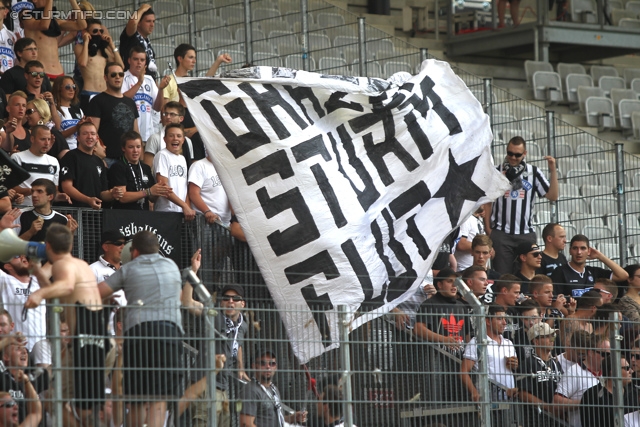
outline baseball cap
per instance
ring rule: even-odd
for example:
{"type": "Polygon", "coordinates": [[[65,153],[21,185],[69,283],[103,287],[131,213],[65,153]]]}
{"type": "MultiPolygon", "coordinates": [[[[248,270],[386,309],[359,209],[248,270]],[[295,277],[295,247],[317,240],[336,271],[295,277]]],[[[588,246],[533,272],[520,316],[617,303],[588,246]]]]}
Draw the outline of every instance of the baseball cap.
{"type": "Polygon", "coordinates": [[[540,247],[535,243],[523,242],[518,245],[516,249],[516,256],[523,255],[525,255],[531,252],[536,251],[540,251],[540,247]]]}
{"type": "Polygon", "coordinates": [[[116,229],[112,229],[110,230],[106,230],[102,232],[101,237],[101,245],[107,242],[126,241],[126,237],[118,230],[116,229]]]}
{"type": "Polygon", "coordinates": [[[558,330],[552,328],[545,322],[540,322],[531,326],[527,333],[530,341],[538,337],[543,336],[549,335],[557,333],[558,330]]]}
{"type": "Polygon", "coordinates": [[[220,293],[220,295],[224,295],[226,292],[231,290],[236,292],[237,294],[238,295],[244,298],[244,290],[242,286],[238,284],[226,284],[222,289],[220,293]]]}

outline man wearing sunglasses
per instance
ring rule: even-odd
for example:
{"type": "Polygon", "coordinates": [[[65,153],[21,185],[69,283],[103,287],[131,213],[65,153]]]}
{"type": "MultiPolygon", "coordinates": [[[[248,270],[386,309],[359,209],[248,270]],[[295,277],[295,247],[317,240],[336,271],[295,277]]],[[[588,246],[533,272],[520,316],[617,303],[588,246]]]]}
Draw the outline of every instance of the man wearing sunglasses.
{"type": "Polygon", "coordinates": [[[601,278],[610,279],[617,282],[626,282],[629,274],[620,266],[596,249],[590,246],[588,237],[578,234],[571,239],[569,251],[572,259],[566,264],[555,269],[551,275],[552,281],[558,284],[558,292],[567,295],[578,296],[582,294],[586,288],[590,288],[594,286],[596,279],[601,278]],[[591,265],[587,265],[587,260],[597,260],[603,263],[608,269],[601,268],[591,265]]]}
{"type": "MultiPolygon", "coordinates": [[[[241,312],[245,307],[244,290],[241,285],[233,284],[228,284],[221,289],[219,300],[222,315],[215,316],[215,327],[217,331],[224,339],[216,341],[216,356],[224,355],[226,359],[223,369],[216,375],[216,401],[217,427],[229,427],[231,423],[229,407],[229,395],[233,388],[236,392],[232,394],[238,396],[239,384],[238,379],[250,382],[250,377],[245,373],[243,359],[243,344],[248,332],[248,325],[241,312]]],[[[207,427],[209,397],[205,396],[202,400],[193,403],[193,426],[198,427],[207,427]]],[[[203,346],[199,350],[203,357],[199,358],[198,365],[206,367],[206,343],[202,342],[203,346]]],[[[200,378],[192,378],[192,382],[197,382],[200,378]]],[[[199,372],[199,376],[204,376],[206,372],[199,372]]]]}
{"type": "MultiPolygon", "coordinates": [[[[28,38],[21,38],[15,42],[14,48],[16,59],[14,66],[5,72],[0,80],[0,87],[5,93],[7,97],[16,91],[25,91],[27,85],[24,66],[29,62],[38,59],[38,47],[35,40],[28,38]]],[[[47,76],[45,76],[42,85],[42,90],[46,92],[52,90],[51,82],[47,76]]]]}
{"type": "Polygon", "coordinates": [[[27,95],[27,102],[31,101],[36,98],[43,99],[48,102],[49,106],[53,105],[54,101],[52,93],[49,91],[44,91],[42,86],[46,75],[44,71],[44,66],[38,61],[29,61],[25,66],[25,73],[26,85],[25,92],[27,95]]]}
{"type": "Polygon", "coordinates": [[[511,189],[493,203],[486,205],[485,222],[485,228],[493,240],[495,255],[492,267],[501,273],[511,273],[512,264],[517,255],[515,251],[520,243],[536,243],[536,235],[532,223],[535,195],[554,201],[558,199],[558,180],[555,159],[549,156],[543,157],[547,160],[551,178],[548,182],[542,171],[535,166],[530,165],[525,162],[526,152],[526,143],[522,137],[516,136],[510,140],[507,146],[507,155],[503,162],[498,168],[511,183],[511,189]]]}
{"type": "Polygon", "coordinates": [[[243,388],[240,399],[243,403],[240,415],[240,427],[281,427],[287,425],[284,423],[306,423],[307,411],[300,411],[285,417],[279,391],[272,381],[277,371],[277,364],[276,355],[273,351],[266,349],[256,351],[252,365],[255,377],[243,388]]]}
{"type": "Polygon", "coordinates": [[[517,257],[515,263],[517,266],[515,274],[521,281],[521,290],[525,295],[529,295],[529,283],[536,274],[536,270],[541,266],[541,251],[537,244],[534,243],[524,242],[517,246],[515,253],[517,257]]]}

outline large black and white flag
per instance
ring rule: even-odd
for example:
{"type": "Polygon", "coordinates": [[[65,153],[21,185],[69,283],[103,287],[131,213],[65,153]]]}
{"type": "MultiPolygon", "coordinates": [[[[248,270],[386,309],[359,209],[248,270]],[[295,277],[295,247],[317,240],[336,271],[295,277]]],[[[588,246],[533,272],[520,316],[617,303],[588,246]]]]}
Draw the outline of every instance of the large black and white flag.
{"type": "Polygon", "coordinates": [[[337,306],[346,303],[354,313],[353,329],[391,309],[413,293],[426,274],[444,238],[481,204],[491,201],[508,189],[508,182],[494,169],[489,147],[492,137],[488,119],[477,100],[445,62],[426,60],[419,75],[397,74],[388,80],[323,75],[280,68],[258,67],[234,71],[221,78],[179,78],[179,87],[226,190],[269,289],[282,316],[296,354],[303,363],[338,345],[337,306]],[[326,312],[314,315],[308,307],[321,305],[326,312]]]}

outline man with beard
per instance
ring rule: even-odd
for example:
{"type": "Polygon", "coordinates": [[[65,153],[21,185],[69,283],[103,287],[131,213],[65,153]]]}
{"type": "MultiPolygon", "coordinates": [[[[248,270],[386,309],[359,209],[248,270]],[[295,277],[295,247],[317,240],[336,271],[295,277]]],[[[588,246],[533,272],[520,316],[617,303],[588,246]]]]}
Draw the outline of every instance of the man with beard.
{"type": "Polygon", "coordinates": [[[104,77],[107,87],[105,91],[95,96],[90,102],[86,115],[90,117],[99,133],[99,137],[106,147],[106,156],[105,161],[109,168],[121,158],[121,136],[126,132],[132,130],[139,132],[138,123],[139,114],[135,102],[130,98],[124,96],[121,90],[125,74],[122,66],[116,63],[108,63],[104,70],[104,77]]]}
{"type": "Polygon", "coordinates": [[[525,140],[519,136],[511,138],[507,146],[507,155],[502,165],[498,166],[498,170],[503,173],[511,183],[511,189],[492,204],[486,204],[485,221],[485,229],[492,239],[495,252],[495,257],[493,261],[493,268],[501,273],[510,273],[516,255],[515,251],[520,243],[536,243],[536,235],[532,223],[535,195],[554,201],[558,199],[558,180],[555,159],[549,156],[543,157],[547,161],[550,172],[549,182],[539,168],[528,164],[524,160],[527,153],[525,140]]]}
{"type": "Polygon", "coordinates": [[[550,277],[554,283],[558,284],[558,292],[567,295],[580,296],[585,288],[590,288],[594,286],[596,278],[605,278],[613,280],[617,282],[626,282],[629,274],[620,266],[596,249],[590,246],[588,237],[578,234],[571,239],[570,246],[571,261],[555,269],[550,277]],[[587,265],[587,261],[595,259],[603,263],[608,269],[587,265]]]}
{"type": "Polygon", "coordinates": [[[128,131],[122,137],[122,147],[123,155],[120,160],[113,165],[108,172],[110,185],[119,188],[123,195],[120,199],[114,202],[113,209],[149,210],[149,202],[155,203],[159,196],[166,197],[171,190],[166,184],[157,183],[149,166],[139,160],[142,153],[141,135],[134,131],[128,131]]]}
{"type": "Polygon", "coordinates": [[[103,75],[104,68],[108,62],[113,62],[123,66],[119,52],[110,36],[104,32],[105,30],[99,20],[95,19],[87,19],[87,28],[82,33],[82,43],[74,45],[74,51],[83,82],[82,90],[80,94],[80,106],[83,111],[87,111],[91,98],[106,89],[106,84],[103,75]]]}

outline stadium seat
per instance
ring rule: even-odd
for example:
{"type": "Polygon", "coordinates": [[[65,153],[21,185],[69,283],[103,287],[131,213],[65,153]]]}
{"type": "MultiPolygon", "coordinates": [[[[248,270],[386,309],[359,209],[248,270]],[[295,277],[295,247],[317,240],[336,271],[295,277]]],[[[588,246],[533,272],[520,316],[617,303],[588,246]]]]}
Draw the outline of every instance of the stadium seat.
{"type": "Polygon", "coordinates": [[[553,68],[551,64],[547,62],[538,61],[526,60],[524,65],[525,67],[525,71],[527,82],[529,86],[533,87],[533,74],[539,71],[554,72],[553,68]]]}
{"type": "MultiPolygon", "coordinates": [[[[288,55],[285,59],[285,66],[292,69],[299,70],[303,70],[303,60],[301,55],[288,55]]],[[[315,64],[315,60],[311,57],[309,57],[309,67],[310,67],[309,71],[313,71],[316,69],[315,64]]]]}
{"type": "Polygon", "coordinates": [[[593,87],[593,81],[592,77],[586,74],[576,74],[572,73],[567,75],[565,81],[566,85],[567,99],[569,103],[573,103],[577,105],[579,101],[578,98],[578,87],[582,86],[585,87],[593,87]]]}
{"type": "MultiPolygon", "coordinates": [[[[223,18],[215,15],[215,11],[207,11],[203,12],[200,12],[195,16],[196,30],[201,31],[206,28],[223,28],[226,24],[223,18]]],[[[232,33],[229,31],[230,35],[232,33]]]]}
{"type": "Polygon", "coordinates": [[[640,139],[640,113],[636,112],[633,112],[631,118],[632,122],[632,126],[633,136],[636,139],[640,139]]]}
{"type": "Polygon", "coordinates": [[[626,84],[624,79],[620,77],[606,76],[601,76],[598,82],[598,86],[604,91],[605,96],[609,97],[611,89],[615,88],[620,89],[626,89],[626,84]]]}
{"type": "Polygon", "coordinates": [[[624,99],[619,102],[619,120],[620,126],[624,131],[633,129],[632,121],[632,114],[635,112],[640,112],[640,100],[624,99]]]}
{"type": "Polygon", "coordinates": [[[602,151],[606,151],[602,144],[596,142],[593,140],[588,142],[582,143],[577,146],[575,152],[576,156],[581,157],[590,157],[594,155],[600,156],[602,151]]]}
{"type": "Polygon", "coordinates": [[[253,18],[253,22],[258,22],[258,23],[262,20],[273,18],[281,18],[279,10],[270,8],[253,8],[252,10],[253,18]]]}
{"type": "Polygon", "coordinates": [[[574,213],[576,212],[581,213],[588,213],[589,211],[588,206],[585,201],[581,198],[572,198],[561,195],[560,196],[557,202],[558,209],[565,212],[574,213]]]}
{"type": "Polygon", "coordinates": [[[634,247],[634,253],[636,253],[638,248],[640,248],[640,227],[635,226],[631,226],[627,223],[627,232],[626,237],[628,245],[634,247]]]}
{"type": "MultiPolygon", "coordinates": [[[[382,68],[379,62],[375,61],[366,61],[366,77],[376,77],[381,78],[386,77],[383,75],[382,68]]],[[[352,74],[356,75],[360,75],[359,68],[359,59],[352,62],[352,74]]]]}
{"type": "Polygon", "coordinates": [[[624,78],[628,88],[631,88],[631,83],[634,79],[639,78],[640,78],[640,68],[625,68],[623,72],[624,78]]]}
{"type": "Polygon", "coordinates": [[[557,71],[560,75],[563,81],[564,81],[569,74],[586,74],[585,68],[581,64],[573,63],[563,63],[561,62],[557,64],[557,71]]]}
{"type": "Polygon", "coordinates": [[[572,22],[585,23],[597,23],[597,18],[595,3],[591,0],[572,0],[570,3],[570,14],[572,22]]]}
{"type": "Polygon", "coordinates": [[[638,20],[637,13],[631,11],[615,9],[611,13],[612,23],[614,26],[631,27],[633,26],[628,23],[638,20]]]}
{"type": "Polygon", "coordinates": [[[523,130],[528,132],[533,135],[533,138],[538,139],[546,137],[546,120],[539,118],[525,118],[520,121],[520,128],[523,130]]]}
{"type": "Polygon", "coordinates": [[[619,116],[619,108],[620,101],[624,99],[633,100],[638,100],[637,94],[631,89],[615,89],[615,88],[611,90],[610,96],[613,102],[615,111],[618,118],[619,116]]]}
{"type": "Polygon", "coordinates": [[[532,135],[531,133],[527,131],[523,131],[519,129],[505,128],[504,130],[503,128],[501,135],[503,140],[507,142],[511,140],[512,138],[516,136],[520,136],[526,140],[524,141],[528,141],[532,139],[532,135]]]}
{"type": "Polygon", "coordinates": [[[612,190],[608,187],[599,185],[593,185],[585,184],[580,187],[580,192],[583,197],[588,198],[592,198],[598,196],[606,195],[610,195],[612,190]]]}
{"type": "MultiPolygon", "coordinates": [[[[252,42],[265,41],[266,37],[265,33],[261,30],[257,28],[252,28],[251,32],[252,38],[252,42]]],[[[235,40],[239,42],[244,42],[246,34],[244,28],[238,28],[235,33],[235,40]]],[[[255,48],[254,46],[254,50],[258,50],[255,48]]]]}
{"type": "Polygon", "coordinates": [[[640,1],[634,0],[630,0],[632,1],[626,1],[625,6],[625,10],[629,11],[636,14],[637,17],[640,13],[640,1]]]}
{"type": "Polygon", "coordinates": [[[579,188],[575,184],[559,183],[559,188],[560,194],[564,195],[568,197],[579,197],[581,196],[579,188]]]}
{"type": "Polygon", "coordinates": [[[183,34],[187,34],[188,35],[190,30],[190,26],[187,24],[172,22],[167,27],[167,33],[165,33],[169,36],[174,36],[183,34]]]}
{"type": "Polygon", "coordinates": [[[615,162],[605,159],[593,159],[590,161],[591,167],[595,174],[607,173],[615,170],[615,162]]]}
{"type": "Polygon", "coordinates": [[[350,71],[346,62],[343,58],[331,57],[322,57],[319,61],[318,66],[318,70],[331,75],[351,75],[351,71],[350,71]]]}
{"type": "Polygon", "coordinates": [[[322,12],[324,13],[318,13],[316,17],[317,22],[322,28],[326,28],[337,27],[345,25],[345,21],[343,16],[339,14],[335,13],[328,13],[322,12]]]}
{"type": "Polygon", "coordinates": [[[533,84],[534,99],[544,101],[548,103],[557,103],[563,101],[562,82],[559,74],[555,72],[538,71],[534,73],[532,78],[533,84]]]}
{"type": "Polygon", "coordinates": [[[614,235],[613,231],[609,228],[605,226],[586,225],[582,230],[582,234],[586,235],[590,240],[614,239],[614,235]]]}
{"type": "Polygon", "coordinates": [[[262,52],[258,51],[253,53],[253,59],[252,63],[256,65],[270,66],[275,67],[281,67],[282,63],[280,57],[276,54],[272,52],[262,52]]]}
{"type": "Polygon", "coordinates": [[[569,170],[564,176],[567,183],[573,183],[577,185],[588,184],[595,185],[599,184],[598,178],[587,166],[582,168],[577,168],[569,170]]]}
{"type": "Polygon", "coordinates": [[[544,109],[534,104],[528,103],[518,102],[514,108],[513,106],[512,114],[517,118],[515,119],[521,120],[526,117],[535,117],[544,118],[545,114],[544,109]]]}
{"type": "Polygon", "coordinates": [[[355,36],[342,36],[342,35],[334,38],[333,45],[334,47],[349,46],[358,46],[359,37],[355,36]]]}
{"type": "Polygon", "coordinates": [[[290,32],[291,28],[290,24],[286,21],[281,19],[277,19],[273,19],[263,20],[258,22],[261,30],[268,35],[272,32],[277,31],[286,31],[290,32]]]}
{"type": "Polygon", "coordinates": [[[609,98],[592,96],[586,99],[585,107],[586,111],[587,124],[590,126],[597,127],[601,131],[607,130],[615,127],[615,115],[613,106],[613,102],[609,98]]]}
{"type": "Polygon", "coordinates": [[[590,97],[604,97],[604,91],[598,87],[579,86],[578,89],[578,95],[579,111],[586,114],[586,99],[590,97]]]}
{"type": "Polygon", "coordinates": [[[179,2],[168,1],[164,1],[160,0],[153,3],[153,9],[156,14],[161,17],[182,15],[185,12],[181,3],[179,2]]]}
{"type": "Polygon", "coordinates": [[[384,75],[388,78],[394,74],[400,72],[406,72],[410,73],[412,72],[410,64],[406,62],[394,61],[388,61],[384,63],[383,71],[384,75]]]}
{"type": "Polygon", "coordinates": [[[603,66],[593,65],[590,69],[590,73],[594,81],[595,82],[599,82],[600,78],[604,76],[619,77],[619,74],[616,68],[612,66],[603,66]]]}
{"type": "Polygon", "coordinates": [[[323,34],[312,33],[308,35],[309,49],[313,51],[331,48],[332,46],[329,37],[323,34]]]}
{"type": "Polygon", "coordinates": [[[214,45],[217,40],[235,40],[230,30],[226,28],[220,27],[214,27],[206,26],[202,28],[200,33],[203,40],[207,43],[214,45]]]}
{"type": "Polygon", "coordinates": [[[365,45],[367,50],[375,54],[377,58],[393,56],[395,48],[393,43],[391,39],[377,39],[373,40],[367,39],[365,45]]]}
{"type": "Polygon", "coordinates": [[[226,21],[227,25],[232,25],[236,24],[243,23],[245,19],[244,14],[244,6],[226,6],[228,7],[219,8],[220,17],[226,21]]]}

